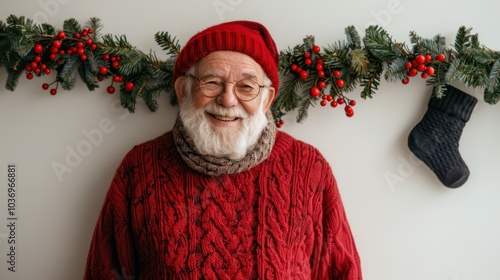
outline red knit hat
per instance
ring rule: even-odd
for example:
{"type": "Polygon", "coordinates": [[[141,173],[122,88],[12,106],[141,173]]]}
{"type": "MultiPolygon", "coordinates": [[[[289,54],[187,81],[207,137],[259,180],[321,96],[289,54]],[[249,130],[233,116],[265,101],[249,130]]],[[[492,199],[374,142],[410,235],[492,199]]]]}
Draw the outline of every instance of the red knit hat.
{"type": "Polygon", "coordinates": [[[198,33],[191,38],[178,55],[174,68],[174,81],[181,76],[195,63],[210,53],[216,51],[233,51],[243,53],[253,58],[256,62],[260,64],[264,71],[270,79],[274,88],[278,93],[280,83],[278,73],[279,55],[275,43],[267,29],[262,25],[256,22],[248,21],[234,21],[212,26],[198,33]]]}

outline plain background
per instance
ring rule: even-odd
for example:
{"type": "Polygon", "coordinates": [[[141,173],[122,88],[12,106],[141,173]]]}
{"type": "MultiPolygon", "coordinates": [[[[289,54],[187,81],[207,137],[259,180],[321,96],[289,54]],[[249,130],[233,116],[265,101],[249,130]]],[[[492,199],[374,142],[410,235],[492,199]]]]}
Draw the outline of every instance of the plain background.
{"type": "MultiPolygon", "coordinates": [[[[421,78],[415,78],[408,84],[382,82],[373,99],[362,100],[358,89],[347,96],[357,101],[354,118],[347,118],[341,109],[314,107],[305,122],[297,124],[293,113],[286,116],[283,130],[318,147],[332,165],[361,257],[364,277],[369,280],[433,280],[500,279],[498,264],[500,260],[500,185],[499,181],[500,161],[500,108],[484,103],[481,89],[468,88],[460,84],[454,84],[479,100],[460,140],[460,151],[471,171],[470,179],[460,189],[446,189],[428,168],[413,157],[406,144],[408,133],[424,114],[430,91],[421,78]]],[[[171,129],[177,109],[170,106],[166,96],[161,97],[159,111],[152,113],[140,102],[136,113],[129,114],[118,106],[118,96],[105,93],[109,79],[96,92],[89,92],[81,81],[72,92],[60,90],[55,97],[42,90],[41,84],[52,80],[53,76],[28,80],[22,78],[15,92],[0,89],[0,278],[7,280],[25,279],[60,280],[81,279],[93,230],[104,197],[115,170],[125,153],[135,145],[158,136],[171,129]],[[17,273],[7,271],[7,195],[6,178],[8,163],[16,163],[18,168],[17,243],[17,273]],[[74,167],[59,180],[52,166],[57,163],[66,165],[67,153],[88,142],[84,133],[100,129],[100,124],[107,124],[108,129],[74,167]]],[[[365,27],[371,24],[382,25],[396,41],[409,43],[408,33],[413,30],[426,39],[438,34],[445,36],[451,46],[459,26],[472,27],[482,43],[494,50],[500,49],[498,30],[500,2],[488,0],[468,1],[387,0],[365,1],[291,1],[236,0],[184,1],[146,1],[7,0],[1,2],[0,17],[4,21],[10,13],[46,21],[59,28],[65,19],[74,18],[84,24],[90,17],[99,17],[104,25],[103,34],[126,35],[130,43],[145,52],[154,51],[164,60],[165,55],[153,40],[156,31],[167,31],[177,37],[182,46],[194,33],[213,24],[236,19],[248,19],[263,22],[273,34],[279,49],[283,50],[301,43],[305,35],[314,35],[318,45],[323,46],[345,39],[344,27],[354,25],[362,37],[365,27]]],[[[5,69],[0,69],[0,82],[5,83],[5,69]]]]}

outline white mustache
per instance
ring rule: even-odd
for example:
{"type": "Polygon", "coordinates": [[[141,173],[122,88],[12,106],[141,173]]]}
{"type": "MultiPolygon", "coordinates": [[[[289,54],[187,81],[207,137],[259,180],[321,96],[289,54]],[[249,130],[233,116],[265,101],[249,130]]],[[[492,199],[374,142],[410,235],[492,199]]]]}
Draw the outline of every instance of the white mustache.
{"type": "Polygon", "coordinates": [[[240,107],[230,108],[226,108],[218,105],[214,103],[210,103],[205,106],[204,111],[209,114],[213,115],[221,119],[229,120],[239,118],[247,118],[250,116],[244,109],[240,107]]]}

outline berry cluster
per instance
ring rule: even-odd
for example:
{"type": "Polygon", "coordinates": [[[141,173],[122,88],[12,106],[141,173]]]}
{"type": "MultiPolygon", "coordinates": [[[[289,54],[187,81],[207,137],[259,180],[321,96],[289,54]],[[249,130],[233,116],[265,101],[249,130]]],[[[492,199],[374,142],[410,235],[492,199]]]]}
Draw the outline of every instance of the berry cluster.
{"type": "Polygon", "coordinates": [[[323,95],[321,100],[320,105],[324,107],[328,104],[328,101],[330,103],[331,107],[335,108],[339,105],[345,105],[344,110],[347,117],[351,117],[354,115],[354,111],[352,107],[356,106],[356,101],[354,100],[349,100],[348,98],[344,96],[339,96],[335,101],[332,95],[323,95]]]}
{"type": "MultiPolygon", "coordinates": [[[[113,83],[123,83],[123,77],[114,72],[120,67],[121,56],[115,56],[107,54],[103,54],[103,59],[105,63],[110,65],[108,66],[101,66],[98,73],[102,76],[97,77],[99,81],[102,81],[105,77],[110,75],[113,76],[111,84],[107,88],[107,92],[112,95],[116,90],[113,83]]],[[[131,82],[127,82],[124,87],[127,92],[133,91],[135,85],[131,82]]]]}
{"type": "MultiPolygon", "coordinates": [[[[57,67],[57,65],[62,63],[65,56],[77,55],[82,61],[86,61],[88,58],[88,51],[95,51],[99,46],[89,37],[94,31],[90,29],[83,29],[79,32],[75,33],[72,37],[68,37],[64,31],[60,31],[52,38],[48,44],[36,43],[33,47],[33,51],[35,55],[33,61],[24,68],[27,72],[26,77],[31,80],[35,75],[40,76],[43,74],[50,74],[51,72],[50,66],[57,67]]],[[[41,87],[45,90],[49,90],[50,85],[45,82],[41,87]]],[[[54,96],[57,92],[58,83],[56,87],[51,89],[50,92],[54,96]]]]}
{"type": "MultiPolygon", "coordinates": [[[[50,74],[52,69],[63,63],[65,59],[75,55],[82,61],[87,61],[89,55],[98,49],[98,45],[90,36],[95,32],[90,28],[83,28],[80,32],[76,32],[73,36],[67,36],[64,31],[60,31],[48,40],[43,40],[33,46],[34,59],[25,67],[27,79],[32,79],[35,75],[40,76],[44,74],[50,74]]],[[[122,76],[118,74],[118,69],[120,65],[121,56],[117,55],[102,54],[102,60],[103,66],[101,66],[96,74],[98,81],[103,81],[104,78],[112,76],[112,82],[107,88],[108,93],[113,94],[116,90],[113,83],[122,83],[124,80],[122,76]]],[[[50,94],[54,95],[57,94],[58,81],[57,79],[50,84],[46,83],[42,85],[43,90],[48,90],[52,84],[56,84],[54,88],[50,89],[50,94]]],[[[135,87],[134,83],[130,81],[124,84],[124,88],[127,92],[131,92],[135,87]]]]}
{"type": "Polygon", "coordinates": [[[409,78],[412,77],[417,76],[420,71],[420,76],[424,79],[430,76],[434,75],[435,70],[432,65],[437,62],[443,62],[446,58],[444,54],[440,53],[434,58],[429,54],[424,55],[420,54],[410,61],[406,62],[405,66],[407,70],[406,77],[401,80],[403,84],[409,84],[409,78]]]}

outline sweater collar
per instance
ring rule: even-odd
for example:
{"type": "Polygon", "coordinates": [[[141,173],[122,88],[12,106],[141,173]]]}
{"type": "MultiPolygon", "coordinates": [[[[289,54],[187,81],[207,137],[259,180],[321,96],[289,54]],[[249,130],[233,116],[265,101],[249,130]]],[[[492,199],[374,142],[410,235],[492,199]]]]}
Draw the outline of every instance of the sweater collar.
{"type": "Polygon", "coordinates": [[[233,160],[226,157],[218,157],[210,155],[201,154],[188,134],[178,113],[173,129],[173,136],[176,147],[181,156],[182,160],[192,169],[203,174],[211,176],[218,176],[238,173],[249,169],[259,164],[269,156],[274,145],[276,133],[276,127],[274,124],[272,115],[269,111],[267,115],[268,122],[256,144],[249,148],[245,156],[241,159],[237,160],[233,160]]]}

